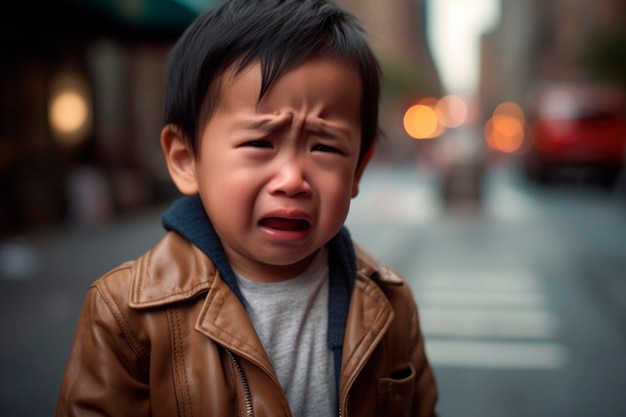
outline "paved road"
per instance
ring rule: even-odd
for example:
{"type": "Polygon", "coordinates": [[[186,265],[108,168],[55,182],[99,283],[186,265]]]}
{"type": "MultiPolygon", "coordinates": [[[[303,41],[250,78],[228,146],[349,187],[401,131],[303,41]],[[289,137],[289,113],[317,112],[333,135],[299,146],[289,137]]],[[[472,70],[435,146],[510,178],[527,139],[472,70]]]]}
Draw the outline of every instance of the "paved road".
{"type": "MultiPolygon", "coordinates": [[[[626,308],[626,205],[607,194],[593,190],[562,188],[536,189],[523,184],[508,169],[489,174],[482,210],[477,213],[446,212],[437,193],[438,180],[411,167],[379,168],[366,172],[360,196],[354,201],[348,223],[354,236],[409,279],[420,307],[428,352],[438,378],[441,394],[439,411],[442,416],[484,417],[521,416],[626,416],[626,308]]],[[[140,254],[161,235],[157,209],[121,220],[100,230],[59,230],[2,244],[0,254],[0,329],[4,337],[0,346],[0,408],[3,416],[53,416],[58,388],[83,296],[90,282],[115,264],[140,254]]]]}
{"type": "Polygon", "coordinates": [[[485,195],[481,213],[445,212],[435,194],[437,178],[428,179],[411,170],[377,172],[369,178],[349,220],[354,235],[410,279],[420,306],[428,353],[438,376],[441,393],[440,412],[442,416],[485,417],[512,416],[626,416],[626,265],[626,205],[604,190],[566,184],[545,188],[531,187],[508,168],[489,175],[485,183],[485,195]]]}

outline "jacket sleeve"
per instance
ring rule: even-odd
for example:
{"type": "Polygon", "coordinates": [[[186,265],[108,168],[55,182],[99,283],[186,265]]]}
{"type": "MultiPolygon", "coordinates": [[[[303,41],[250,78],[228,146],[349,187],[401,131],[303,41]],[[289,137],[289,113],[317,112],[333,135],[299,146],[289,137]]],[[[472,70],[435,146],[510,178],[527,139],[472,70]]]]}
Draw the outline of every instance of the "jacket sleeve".
{"type": "Polygon", "coordinates": [[[434,374],[426,356],[425,350],[424,339],[421,331],[417,308],[413,300],[412,305],[409,336],[410,337],[409,346],[411,346],[411,359],[416,372],[414,406],[414,411],[411,415],[422,417],[436,417],[435,406],[438,398],[438,394],[434,374]]]}
{"type": "Polygon", "coordinates": [[[73,343],[62,382],[56,412],[57,417],[113,416],[118,417],[141,417],[150,415],[150,404],[148,384],[148,356],[132,338],[133,332],[128,326],[124,317],[100,280],[89,289],[80,314],[73,343]]]}

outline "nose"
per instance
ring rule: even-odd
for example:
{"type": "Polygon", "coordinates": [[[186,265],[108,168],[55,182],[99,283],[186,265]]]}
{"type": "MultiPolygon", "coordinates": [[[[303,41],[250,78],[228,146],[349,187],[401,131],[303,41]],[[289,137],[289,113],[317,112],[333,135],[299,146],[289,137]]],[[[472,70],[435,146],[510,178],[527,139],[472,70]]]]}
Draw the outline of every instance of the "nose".
{"type": "Polygon", "coordinates": [[[290,197],[298,197],[311,195],[311,185],[307,177],[305,163],[302,159],[295,156],[293,156],[277,162],[276,170],[270,185],[270,192],[274,195],[282,195],[290,197]]]}

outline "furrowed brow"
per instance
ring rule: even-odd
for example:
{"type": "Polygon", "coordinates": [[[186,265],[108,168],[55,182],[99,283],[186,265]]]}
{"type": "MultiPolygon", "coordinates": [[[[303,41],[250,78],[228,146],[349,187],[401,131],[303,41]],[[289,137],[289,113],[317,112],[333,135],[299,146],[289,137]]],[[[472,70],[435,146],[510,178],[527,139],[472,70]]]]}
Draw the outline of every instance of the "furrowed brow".
{"type": "Polygon", "coordinates": [[[271,115],[267,116],[255,117],[241,121],[240,126],[246,130],[266,132],[270,132],[278,130],[286,126],[290,123],[290,117],[271,115]]]}
{"type": "Polygon", "coordinates": [[[332,124],[320,119],[307,121],[306,125],[306,129],[311,132],[322,136],[331,139],[340,139],[349,136],[349,131],[345,128],[336,124],[332,124]]]}

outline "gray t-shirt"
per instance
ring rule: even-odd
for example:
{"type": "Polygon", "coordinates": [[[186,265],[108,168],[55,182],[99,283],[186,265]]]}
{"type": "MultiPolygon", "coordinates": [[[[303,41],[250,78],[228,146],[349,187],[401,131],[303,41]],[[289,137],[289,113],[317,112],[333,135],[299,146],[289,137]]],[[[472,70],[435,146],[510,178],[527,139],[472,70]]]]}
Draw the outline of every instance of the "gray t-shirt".
{"type": "Polygon", "coordinates": [[[328,304],[329,288],[327,250],[322,248],[306,271],[300,275],[289,280],[273,283],[261,283],[251,281],[236,273],[239,286],[246,301],[247,312],[272,363],[280,383],[285,392],[293,415],[297,417],[327,417],[336,414],[335,405],[335,388],[333,355],[327,344],[328,304]]]}

